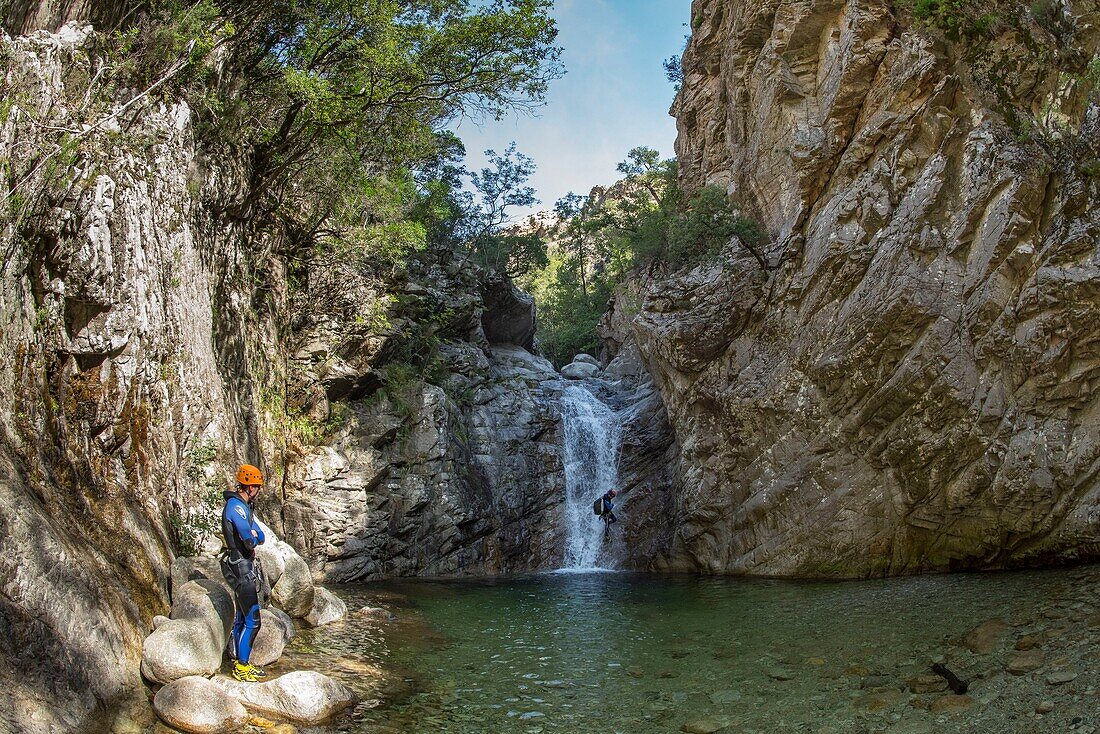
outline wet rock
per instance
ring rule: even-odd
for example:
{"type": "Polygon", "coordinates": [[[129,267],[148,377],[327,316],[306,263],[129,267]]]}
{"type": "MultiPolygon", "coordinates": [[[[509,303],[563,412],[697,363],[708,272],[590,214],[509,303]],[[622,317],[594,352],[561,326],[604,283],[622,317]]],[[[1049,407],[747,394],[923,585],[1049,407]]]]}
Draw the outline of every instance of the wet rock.
{"type": "Polygon", "coordinates": [[[263,683],[242,683],[223,676],[214,679],[215,684],[250,710],[303,723],[318,723],[331,718],[356,702],[355,694],[340,682],[313,671],[295,671],[263,683]]]}
{"type": "Polygon", "coordinates": [[[344,618],[347,613],[346,604],[332,592],[322,587],[315,587],[313,605],[309,613],[305,618],[308,624],[315,627],[321,626],[344,618]]]}
{"type": "Polygon", "coordinates": [[[860,689],[874,689],[886,687],[891,687],[894,683],[895,679],[890,676],[874,674],[870,674],[862,678],[860,685],[860,689]]]}
{"type": "Polygon", "coordinates": [[[739,702],[742,698],[742,694],[738,690],[729,689],[715,692],[709,695],[709,700],[716,705],[721,705],[739,702]]]}
{"type": "Polygon", "coordinates": [[[892,706],[903,698],[904,694],[900,690],[892,688],[887,688],[874,691],[863,694],[853,700],[852,704],[854,708],[872,713],[882,711],[892,706]]]}
{"type": "Polygon", "coordinates": [[[999,646],[1004,636],[1009,629],[1009,625],[1003,619],[991,619],[974,628],[963,637],[961,644],[975,654],[989,654],[999,646]]]}
{"type": "Polygon", "coordinates": [[[919,675],[906,680],[906,684],[910,691],[916,694],[922,694],[940,692],[947,690],[948,685],[945,679],[937,675],[919,675]]]}
{"type": "Polygon", "coordinates": [[[929,710],[934,713],[951,713],[965,710],[971,708],[974,704],[974,699],[967,695],[947,695],[936,699],[932,702],[929,710]]]}
{"type": "Polygon", "coordinates": [[[1015,649],[1021,651],[1027,651],[1032,649],[1038,645],[1041,639],[1038,635],[1033,634],[1029,634],[1021,637],[1015,644],[1015,649]]]}
{"type": "Polygon", "coordinates": [[[154,697],[153,704],[155,712],[164,722],[177,729],[196,734],[219,734],[232,731],[244,725],[249,719],[248,713],[242,705],[213,682],[201,676],[189,676],[174,681],[161,688],[154,697]]]}
{"type": "Polygon", "coordinates": [[[1045,657],[1041,650],[1028,650],[1012,656],[1007,665],[1005,670],[1014,675],[1023,675],[1039,668],[1045,663],[1045,657]]]}
{"type": "Polygon", "coordinates": [[[701,719],[687,722],[680,727],[680,731],[686,734],[711,734],[725,729],[727,725],[719,721],[711,719],[701,719]]]}
{"type": "Polygon", "coordinates": [[[361,616],[369,617],[389,621],[396,621],[397,616],[386,608],[365,606],[360,608],[356,613],[361,616]]]}

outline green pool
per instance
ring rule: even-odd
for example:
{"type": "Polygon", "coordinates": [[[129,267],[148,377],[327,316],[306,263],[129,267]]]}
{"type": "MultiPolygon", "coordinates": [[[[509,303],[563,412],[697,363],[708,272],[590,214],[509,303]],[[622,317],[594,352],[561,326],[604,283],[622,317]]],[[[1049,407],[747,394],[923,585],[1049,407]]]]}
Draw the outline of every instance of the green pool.
{"type": "Polygon", "coordinates": [[[922,577],[867,582],[833,583],[658,577],[618,573],[556,574],[478,582],[426,581],[335,587],[353,612],[344,623],[300,633],[282,667],[313,667],[342,678],[366,698],[351,716],[321,731],[490,733],[603,732],[637,733],[690,731],[770,732],[1091,732],[1100,724],[1100,568],[1062,571],[922,577]],[[971,683],[966,698],[949,695],[928,667],[940,661],[971,683]],[[1039,667],[1017,675],[1020,646],[1039,667]],[[962,639],[982,622],[986,625],[967,641],[962,639]],[[382,670],[386,684],[374,684],[382,670]]]}

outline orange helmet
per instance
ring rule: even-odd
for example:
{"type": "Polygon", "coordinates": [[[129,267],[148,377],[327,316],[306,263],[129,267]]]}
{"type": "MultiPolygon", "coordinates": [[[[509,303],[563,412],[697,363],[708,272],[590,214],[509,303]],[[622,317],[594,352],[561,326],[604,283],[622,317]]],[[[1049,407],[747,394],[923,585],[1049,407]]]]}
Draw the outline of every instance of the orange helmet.
{"type": "Polygon", "coordinates": [[[263,482],[262,474],[258,468],[249,464],[242,464],[238,470],[236,477],[239,484],[249,486],[261,486],[263,482]]]}

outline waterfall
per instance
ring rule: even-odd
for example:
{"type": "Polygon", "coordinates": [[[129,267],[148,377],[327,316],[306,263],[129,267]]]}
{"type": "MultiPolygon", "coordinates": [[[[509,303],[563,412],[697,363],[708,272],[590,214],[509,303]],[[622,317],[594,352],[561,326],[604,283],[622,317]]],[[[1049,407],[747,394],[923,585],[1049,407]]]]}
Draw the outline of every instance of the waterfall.
{"type": "Polygon", "coordinates": [[[617,466],[622,426],[617,414],[582,385],[572,383],[564,391],[560,403],[563,423],[564,443],[563,460],[566,486],[565,509],[565,543],[563,569],[595,569],[600,558],[604,532],[602,520],[592,511],[593,502],[610,489],[617,488],[618,472],[617,466]]]}

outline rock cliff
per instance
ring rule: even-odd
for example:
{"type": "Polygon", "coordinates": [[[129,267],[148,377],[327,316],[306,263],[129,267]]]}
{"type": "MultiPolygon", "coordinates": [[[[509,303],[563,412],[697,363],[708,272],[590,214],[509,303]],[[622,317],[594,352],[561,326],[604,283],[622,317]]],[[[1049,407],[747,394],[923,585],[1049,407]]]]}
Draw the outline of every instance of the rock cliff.
{"type": "Polygon", "coordinates": [[[155,615],[167,612],[171,562],[179,551],[196,552],[217,526],[210,520],[236,464],[245,461],[261,466],[269,480],[257,512],[313,562],[316,576],[336,581],[413,574],[491,573],[551,566],[561,469],[552,399],[558,377],[546,361],[529,354],[535,317],[530,298],[448,253],[425,254],[379,272],[341,260],[312,263],[306,272],[289,273],[279,223],[246,218],[238,202],[248,194],[247,155],[209,129],[197,130],[196,117],[185,102],[112,84],[90,28],[72,25],[2,40],[4,69],[0,132],[4,201],[0,352],[7,357],[0,379],[0,609],[0,729],[25,732],[107,729],[93,718],[137,684],[141,643],[155,615]]]}
{"type": "MultiPolygon", "coordinates": [[[[1079,560],[1100,557],[1100,397],[1095,389],[1100,361],[1097,150],[1100,110],[1074,93],[1073,82],[1052,86],[1036,76],[1013,103],[1047,111],[1048,130],[1012,130],[957,51],[890,3],[864,0],[846,2],[695,0],[681,92],[675,103],[681,177],[685,186],[722,185],[743,211],[763,222],[772,240],[764,270],[734,241],[719,263],[666,277],[639,276],[605,321],[605,335],[641,353],[661,392],[678,442],[680,467],[670,568],[759,574],[864,576],[1079,560]]],[[[1092,3],[1058,4],[1084,53],[1096,54],[1096,12],[1092,3]]]]}

